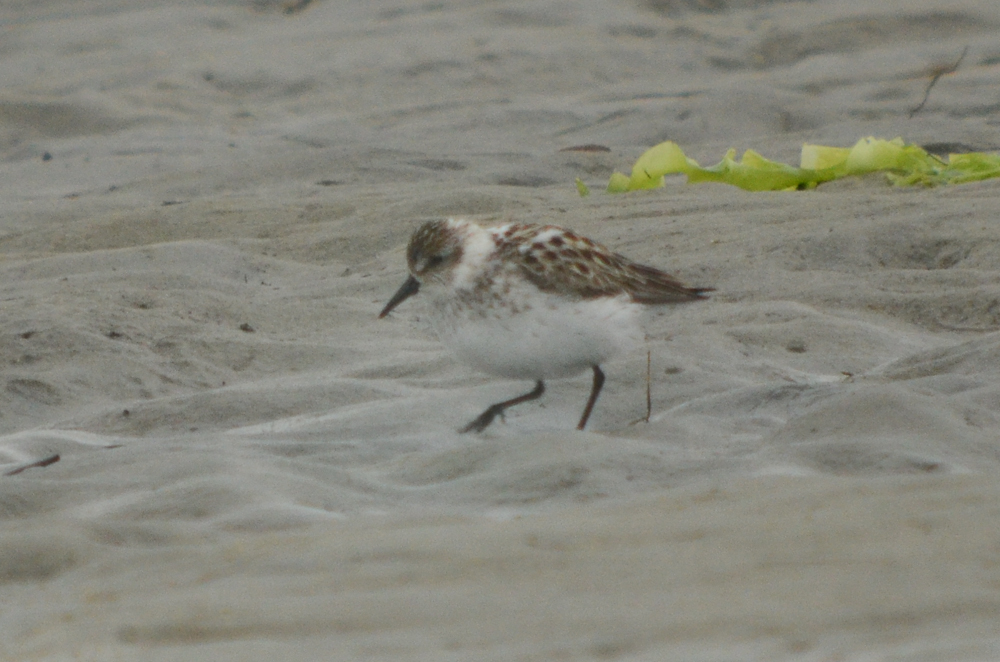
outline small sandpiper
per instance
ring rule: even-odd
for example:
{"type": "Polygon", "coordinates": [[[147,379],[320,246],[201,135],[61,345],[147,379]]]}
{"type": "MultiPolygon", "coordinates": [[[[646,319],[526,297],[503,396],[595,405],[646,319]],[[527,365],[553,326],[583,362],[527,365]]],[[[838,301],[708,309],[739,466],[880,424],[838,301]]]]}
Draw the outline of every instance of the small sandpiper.
{"type": "Polygon", "coordinates": [[[644,339],[639,319],[643,306],[682,303],[700,300],[713,288],[688,287],[662,270],[636,263],[573,231],[550,225],[510,224],[486,228],[466,220],[450,219],[425,223],[412,235],[406,251],[410,276],[379,313],[380,319],[420,290],[428,297],[428,317],[439,338],[464,362],[488,374],[509,378],[535,380],[533,391],[493,405],[458,432],[481,432],[509,407],[541,397],[545,379],[575,376],[589,368],[593,371],[592,389],[576,429],[584,429],[606,379],[599,364],[644,339]]]}

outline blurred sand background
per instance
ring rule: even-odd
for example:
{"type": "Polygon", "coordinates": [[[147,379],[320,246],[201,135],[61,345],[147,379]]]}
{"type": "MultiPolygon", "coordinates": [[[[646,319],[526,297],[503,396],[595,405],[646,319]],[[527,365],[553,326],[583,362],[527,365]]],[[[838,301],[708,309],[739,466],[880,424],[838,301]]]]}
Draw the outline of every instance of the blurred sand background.
{"type": "Polygon", "coordinates": [[[901,137],[941,152],[1000,150],[1000,6],[990,0],[829,1],[703,0],[342,0],[5,0],[0,6],[0,457],[0,560],[0,660],[997,660],[1000,653],[1000,180],[933,190],[892,188],[878,175],[799,193],[753,193],[673,179],[661,190],[612,197],[601,192],[613,168],[626,171],[645,148],[669,138],[706,165],[734,146],[795,163],[802,142],[849,146],[862,136],[901,137]],[[374,317],[404,277],[403,245],[424,220],[461,215],[487,223],[515,220],[562,224],[716,292],[710,302],[659,312],[648,325],[653,409],[650,422],[629,425],[646,413],[646,351],[638,350],[604,367],[609,379],[586,434],[573,431],[590,378],[553,381],[543,401],[520,407],[481,436],[453,432],[487,405],[531,386],[484,377],[453,361],[427,330],[416,299],[382,322],[374,317]],[[934,74],[967,50],[956,72],[940,77],[923,108],[912,116],[934,74]],[[595,191],[581,199],[572,182],[578,176],[595,191]],[[610,151],[562,151],[591,143],[610,151]]]}

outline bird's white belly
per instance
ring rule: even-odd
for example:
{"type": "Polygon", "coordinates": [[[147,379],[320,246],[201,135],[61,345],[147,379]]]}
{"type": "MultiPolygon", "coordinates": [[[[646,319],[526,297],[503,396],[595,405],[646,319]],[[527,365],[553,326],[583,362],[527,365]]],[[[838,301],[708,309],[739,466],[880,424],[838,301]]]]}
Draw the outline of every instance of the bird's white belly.
{"type": "Polygon", "coordinates": [[[440,339],[464,362],[486,373],[514,379],[543,379],[573,376],[642,341],[643,333],[639,322],[640,306],[630,302],[625,296],[575,301],[534,290],[525,299],[502,297],[490,305],[451,296],[431,299],[430,318],[440,339]]]}

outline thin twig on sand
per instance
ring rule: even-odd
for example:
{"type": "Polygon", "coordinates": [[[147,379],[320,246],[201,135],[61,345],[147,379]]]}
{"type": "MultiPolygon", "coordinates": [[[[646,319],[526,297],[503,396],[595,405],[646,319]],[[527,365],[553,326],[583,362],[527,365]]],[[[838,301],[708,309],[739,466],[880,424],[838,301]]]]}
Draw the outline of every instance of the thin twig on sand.
{"type": "Polygon", "coordinates": [[[646,403],[646,413],[644,417],[635,420],[629,423],[629,426],[635,425],[641,422],[649,423],[651,415],[651,350],[647,350],[647,355],[646,403]]]}
{"type": "Polygon", "coordinates": [[[54,454],[35,461],[18,467],[4,473],[5,476],[10,476],[19,474],[24,471],[31,468],[39,468],[48,466],[60,460],[60,454],[54,454]]]}
{"type": "Polygon", "coordinates": [[[942,76],[955,72],[963,61],[969,49],[966,45],[957,61],[952,65],[947,65],[935,67],[932,71],[932,76],[930,81],[925,90],[924,96],[920,103],[909,112],[909,118],[911,118],[924,107],[929,97],[931,90],[942,76]]]}

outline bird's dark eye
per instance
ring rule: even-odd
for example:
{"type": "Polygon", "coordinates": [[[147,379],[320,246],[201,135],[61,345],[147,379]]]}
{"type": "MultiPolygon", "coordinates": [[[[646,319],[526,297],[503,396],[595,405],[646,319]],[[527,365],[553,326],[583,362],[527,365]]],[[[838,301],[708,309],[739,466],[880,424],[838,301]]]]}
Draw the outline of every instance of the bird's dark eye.
{"type": "Polygon", "coordinates": [[[441,265],[444,261],[444,257],[440,255],[434,255],[427,260],[426,269],[432,269],[436,267],[441,265]]]}

